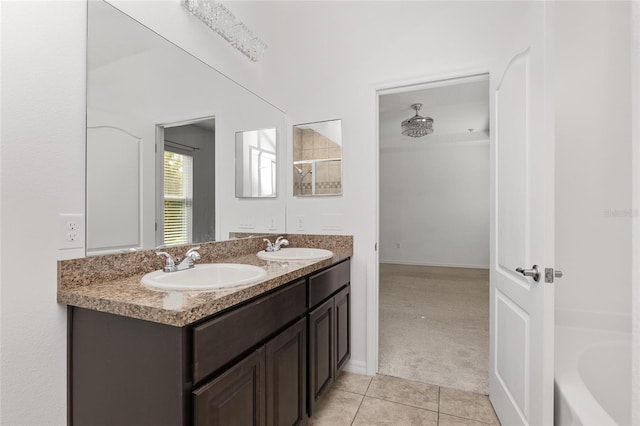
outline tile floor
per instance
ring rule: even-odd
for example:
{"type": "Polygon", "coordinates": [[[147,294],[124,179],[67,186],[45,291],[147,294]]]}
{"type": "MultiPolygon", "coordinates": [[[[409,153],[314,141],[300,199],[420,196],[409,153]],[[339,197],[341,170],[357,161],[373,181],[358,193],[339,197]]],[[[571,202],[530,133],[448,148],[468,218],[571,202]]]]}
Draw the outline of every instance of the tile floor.
{"type": "Polygon", "coordinates": [[[308,424],[315,426],[367,426],[382,425],[405,426],[471,426],[500,425],[492,406],[487,396],[383,375],[372,377],[343,372],[338,378],[329,392],[321,402],[308,424]]]}

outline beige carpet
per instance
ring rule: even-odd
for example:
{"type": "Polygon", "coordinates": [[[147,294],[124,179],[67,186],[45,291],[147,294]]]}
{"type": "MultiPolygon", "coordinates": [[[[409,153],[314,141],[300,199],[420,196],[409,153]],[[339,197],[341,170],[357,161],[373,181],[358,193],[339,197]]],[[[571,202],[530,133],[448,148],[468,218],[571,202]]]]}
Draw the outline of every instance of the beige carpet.
{"type": "Polygon", "coordinates": [[[489,289],[488,270],[479,269],[435,267],[380,264],[379,355],[379,373],[488,395],[489,309],[489,289]]]}

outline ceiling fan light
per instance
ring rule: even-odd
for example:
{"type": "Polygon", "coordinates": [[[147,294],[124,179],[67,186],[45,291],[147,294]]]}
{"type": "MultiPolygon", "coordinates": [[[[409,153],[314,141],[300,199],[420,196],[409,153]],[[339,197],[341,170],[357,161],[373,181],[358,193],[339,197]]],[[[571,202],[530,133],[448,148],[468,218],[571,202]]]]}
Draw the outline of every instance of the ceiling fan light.
{"type": "Polygon", "coordinates": [[[403,135],[411,137],[421,137],[433,133],[433,119],[430,117],[424,117],[419,115],[418,112],[422,105],[418,103],[411,106],[416,111],[416,115],[402,122],[401,127],[403,135]]]}

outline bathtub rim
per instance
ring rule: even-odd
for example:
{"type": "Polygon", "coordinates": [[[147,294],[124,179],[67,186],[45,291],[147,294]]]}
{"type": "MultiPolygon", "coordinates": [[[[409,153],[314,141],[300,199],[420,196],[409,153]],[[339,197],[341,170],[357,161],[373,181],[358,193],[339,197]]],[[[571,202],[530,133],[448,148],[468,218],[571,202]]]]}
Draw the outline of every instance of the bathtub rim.
{"type": "Polygon", "coordinates": [[[617,425],[618,423],[607,413],[590,391],[579,372],[579,362],[581,355],[594,346],[598,346],[609,343],[630,342],[632,334],[625,332],[605,330],[588,329],[563,325],[555,327],[555,340],[556,344],[555,353],[554,391],[560,393],[561,398],[556,399],[566,401],[572,417],[576,418],[581,425],[617,425]],[[585,337],[598,337],[597,341],[593,342],[585,341],[585,337]],[[581,407],[577,411],[576,406],[581,407]]]}

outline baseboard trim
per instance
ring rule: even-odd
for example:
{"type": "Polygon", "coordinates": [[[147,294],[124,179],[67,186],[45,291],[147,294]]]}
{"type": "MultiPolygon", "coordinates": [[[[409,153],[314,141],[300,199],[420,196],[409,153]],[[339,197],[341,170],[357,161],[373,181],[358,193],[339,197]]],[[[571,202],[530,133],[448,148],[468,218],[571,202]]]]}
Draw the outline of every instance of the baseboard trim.
{"type": "Polygon", "coordinates": [[[364,375],[367,375],[367,367],[366,362],[358,360],[354,360],[352,359],[345,365],[344,370],[345,371],[352,373],[364,375]]]}
{"type": "Polygon", "coordinates": [[[385,259],[380,259],[379,262],[385,264],[394,264],[416,266],[427,266],[444,267],[461,268],[484,269],[489,269],[489,265],[463,264],[432,263],[430,262],[416,262],[399,260],[385,259]]]}

